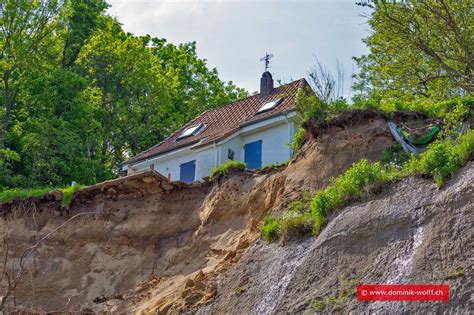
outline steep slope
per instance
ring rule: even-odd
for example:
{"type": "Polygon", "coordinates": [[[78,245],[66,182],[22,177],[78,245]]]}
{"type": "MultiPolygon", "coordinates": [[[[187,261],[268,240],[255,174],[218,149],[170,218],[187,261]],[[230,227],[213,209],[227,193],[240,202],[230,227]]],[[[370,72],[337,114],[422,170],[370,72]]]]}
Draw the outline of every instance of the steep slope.
{"type": "MultiPolygon", "coordinates": [[[[343,224],[360,224],[364,222],[337,221],[339,216],[333,220],[320,237],[285,246],[263,243],[259,239],[259,223],[266,213],[283,211],[287,203],[306,190],[316,190],[324,187],[332,176],[336,176],[362,157],[373,161],[379,159],[384,149],[393,142],[383,113],[371,111],[352,111],[325,125],[308,124],[306,142],[300,153],[288,167],[255,172],[248,171],[224,175],[210,183],[196,183],[191,185],[168,183],[159,176],[151,173],[102,184],[77,192],[69,209],[60,208],[60,197],[56,194],[0,205],[4,220],[0,221],[0,235],[8,240],[7,270],[17,268],[21,254],[25,248],[62,226],[34,250],[28,259],[28,272],[22,278],[16,297],[17,304],[38,310],[87,310],[91,311],[180,313],[189,311],[235,313],[236,309],[255,313],[290,310],[301,311],[307,308],[307,298],[318,298],[311,289],[328,288],[328,294],[337,294],[336,272],[350,280],[352,274],[344,263],[335,264],[336,248],[331,248],[331,255],[320,255],[325,249],[318,243],[351,248],[356,243],[363,247],[363,239],[367,240],[366,255],[384,247],[354,232],[352,236],[343,233],[351,227],[343,224]],[[335,231],[334,224],[342,229],[324,242],[325,234],[335,231]],[[302,286],[298,283],[309,280],[311,276],[315,280],[302,286]],[[312,261],[309,257],[313,254],[322,261],[312,261]],[[319,263],[318,269],[311,269],[311,263],[319,263]]],[[[385,235],[392,226],[383,226],[383,215],[389,215],[390,211],[377,208],[380,216],[372,218],[381,225],[374,229],[385,235]]],[[[389,119],[417,120],[424,117],[414,113],[398,113],[389,119]]],[[[5,245],[0,252],[0,257],[6,257],[5,245]]],[[[0,288],[5,292],[5,280],[0,288]]],[[[354,212],[353,217],[363,219],[354,212]]],[[[385,198],[379,195],[376,201],[385,198]]]]}
{"type": "Polygon", "coordinates": [[[383,194],[362,203],[343,209],[335,215],[319,237],[290,243],[284,246],[257,241],[244,255],[235,269],[219,284],[218,295],[213,303],[199,311],[200,314],[231,314],[236,310],[248,314],[335,312],[428,313],[433,312],[467,314],[472,308],[473,273],[473,258],[474,186],[474,163],[470,162],[447,186],[440,190],[429,180],[411,177],[399,183],[383,194]],[[446,284],[450,285],[451,302],[371,302],[360,302],[356,300],[354,288],[358,284],[446,284]]]}

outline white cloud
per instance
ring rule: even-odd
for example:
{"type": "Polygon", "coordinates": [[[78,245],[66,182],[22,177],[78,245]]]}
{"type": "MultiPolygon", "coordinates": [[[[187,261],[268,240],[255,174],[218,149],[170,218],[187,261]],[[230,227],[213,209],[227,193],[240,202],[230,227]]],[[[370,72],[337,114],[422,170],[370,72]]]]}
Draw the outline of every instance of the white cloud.
{"type": "Polygon", "coordinates": [[[356,6],[352,0],[331,0],[295,1],[272,0],[248,1],[232,1],[228,0],[212,1],[184,0],[178,1],[108,0],[112,6],[109,10],[110,14],[117,17],[124,25],[124,30],[137,34],[149,34],[153,36],[166,38],[170,42],[177,44],[185,42],[196,41],[199,56],[208,60],[209,65],[217,68],[222,79],[234,81],[238,85],[253,91],[258,89],[260,76],[263,70],[263,64],[258,61],[267,51],[274,54],[271,70],[275,78],[286,79],[295,79],[306,76],[306,72],[314,63],[314,54],[327,66],[334,67],[337,59],[344,64],[347,75],[353,70],[351,57],[366,53],[365,45],[360,41],[366,34],[365,19],[360,16],[362,9],[356,6]]]}

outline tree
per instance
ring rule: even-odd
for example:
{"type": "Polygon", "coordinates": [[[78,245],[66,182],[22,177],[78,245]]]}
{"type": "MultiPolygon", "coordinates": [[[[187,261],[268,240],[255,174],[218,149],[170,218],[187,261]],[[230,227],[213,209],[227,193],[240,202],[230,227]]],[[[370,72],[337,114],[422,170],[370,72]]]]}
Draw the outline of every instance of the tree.
{"type": "Polygon", "coordinates": [[[360,69],[356,88],[361,92],[371,91],[372,96],[382,99],[394,99],[409,100],[419,98],[444,99],[450,96],[474,92],[474,54],[473,50],[474,44],[473,0],[436,0],[418,1],[414,0],[397,2],[387,1],[365,1],[360,4],[372,6],[373,10],[368,22],[373,32],[364,40],[370,50],[369,54],[356,59],[360,69]]]}
{"type": "Polygon", "coordinates": [[[197,58],[195,42],[176,46],[160,39],[126,33],[118,21],[105,14],[107,4],[101,0],[55,1],[0,0],[1,9],[0,22],[0,72],[2,83],[0,87],[0,117],[3,123],[0,127],[0,190],[15,187],[62,186],[74,181],[90,184],[117,176],[119,164],[129,157],[158,143],[183,124],[202,112],[225,104],[245,95],[245,91],[220,80],[216,70],[208,68],[205,60],[197,58]]]}
{"type": "Polygon", "coordinates": [[[68,3],[68,8],[69,16],[67,24],[67,33],[61,60],[63,67],[70,67],[74,64],[83,45],[99,24],[104,11],[110,6],[103,0],[81,0],[79,1],[72,1],[68,3]]]}
{"type": "Polygon", "coordinates": [[[137,37],[123,31],[117,21],[108,17],[104,27],[93,34],[84,46],[77,61],[87,75],[89,81],[93,83],[89,90],[90,102],[96,105],[96,116],[101,127],[96,133],[101,135],[99,154],[103,162],[113,168],[129,156],[149,148],[159,142],[183,124],[202,112],[225,104],[245,95],[244,91],[235,87],[232,83],[223,83],[219,78],[215,69],[208,69],[205,61],[197,57],[195,43],[184,44],[177,46],[168,43],[163,39],[152,38],[148,36],[137,37]]]}
{"type": "Polygon", "coordinates": [[[48,36],[52,35],[58,23],[57,19],[61,6],[60,0],[40,0],[36,1],[26,0],[0,0],[0,72],[4,102],[1,114],[2,120],[0,127],[0,149],[4,149],[5,135],[10,122],[11,111],[15,104],[19,89],[19,83],[24,72],[30,63],[35,62],[36,57],[39,53],[48,51],[48,48],[44,45],[48,36]]]}
{"type": "Polygon", "coordinates": [[[151,50],[156,57],[163,70],[167,82],[174,82],[170,87],[171,102],[173,107],[166,119],[166,121],[169,126],[169,132],[178,128],[202,112],[227,104],[233,101],[248,96],[245,90],[238,88],[231,82],[224,83],[219,79],[217,70],[208,68],[205,60],[198,58],[196,51],[196,42],[181,44],[177,46],[167,43],[165,39],[151,38],[151,50]]]}
{"type": "Polygon", "coordinates": [[[10,143],[21,156],[21,164],[16,168],[17,173],[26,176],[31,184],[36,185],[60,186],[75,181],[85,184],[91,184],[111,177],[111,172],[107,172],[107,168],[100,164],[99,158],[92,149],[98,139],[97,128],[97,120],[94,116],[94,108],[90,101],[86,92],[90,82],[76,72],[60,68],[54,69],[38,67],[30,71],[29,75],[24,77],[24,84],[21,88],[22,92],[14,117],[14,127],[9,133],[10,143]]]}
{"type": "Polygon", "coordinates": [[[78,63],[91,84],[87,90],[89,101],[93,106],[94,116],[98,123],[98,127],[96,131],[97,141],[93,146],[95,154],[99,155],[101,162],[112,168],[122,161],[126,155],[128,145],[132,139],[127,139],[127,131],[133,129],[143,123],[152,130],[160,125],[158,119],[162,114],[168,103],[164,89],[163,77],[155,57],[146,46],[149,37],[136,37],[123,31],[117,21],[107,17],[104,28],[95,32],[84,46],[79,56],[78,63]]]}

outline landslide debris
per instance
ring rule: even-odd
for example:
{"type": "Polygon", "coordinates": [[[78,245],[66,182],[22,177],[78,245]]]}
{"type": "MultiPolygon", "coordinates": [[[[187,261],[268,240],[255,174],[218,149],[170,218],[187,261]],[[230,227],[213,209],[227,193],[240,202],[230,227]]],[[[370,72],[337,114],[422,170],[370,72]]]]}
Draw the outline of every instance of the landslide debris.
{"type": "Polygon", "coordinates": [[[238,264],[218,286],[216,298],[211,304],[199,310],[198,314],[231,314],[236,309],[245,314],[342,313],[392,313],[396,314],[423,313],[469,314],[472,308],[472,291],[474,284],[472,275],[474,234],[472,223],[474,218],[474,162],[470,162],[440,191],[431,180],[419,178],[407,178],[371,200],[347,207],[338,212],[318,237],[293,242],[284,246],[259,240],[243,255],[238,264]],[[356,300],[355,287],[359,284],[446,284],[450,286],[450,302],[360,302],[356,300]]]}
{"type": "MultiPolygon", "coordinates": [[[[325,187],[331,177],[336,176],[362,158],[372,161],[379,160],[383,151],[394,141],[386,123],[387,119],[402,120],[418,120],[426,118],[419,113],[397,113],[389,117],[382,112],[360,110],[344,114],[335,120],[323,125],[307,124],[306,140],[300,152],[288,166],[255,172],[247,171],[224,174],[209,182],[191,184],[169,183],[160,175],[151,171],[99,184],[76,192],[70,206],[65,209],[60,209],[60,200],[46,199],[17,200],[0,206],[3,219],[0,223],[0,235],[5,237],[9,245],[8,256],[8,267],[13,268],[25,247],[63,224],[74,215],[80,215],[41,243],[31,256],[30,271],[22,280],[18,288],[16,299],[19,306],[27,302],[31,309],[48,311],[63,310],[130,313],[152,312],[163,313],[201,312],[230,313],[236,309],[252,312],[284,311],[286,303],[295,311],[301,311],[308,308],[308,302],[302,297],[291,302],[285,301],[288,290],[307,292],[313,299],[326,298],[308,291],[320,286],[335,294],[335,274],[343,270],[344,262],[350,265],[352,257],[337,262],[337,248],[318,248],[317,255],[326,254],[327,260],[315,261],[319,267],[314,270],[322,278],[315,278],[309,266],[302,271],[315,247],[325,236],[282,247],[274,244],[266,244],[259,240],[259,224],[266,213],[283,211],[286,205],[306,190],[315,191],[325,187]],[[295,279],[305,279],[305,271],[317,284],[313,285],[307,280],[301,280],[304,285],[298,286],[295,279]],[[270,285],[278,279],[283,279],[283,284],[277,287],[270,285]]],[[[352,237],[341,229],[333,238],[340,247],[356,251],[361,248],[351,248],[359,237],[368,242],[372,240],[355,232],[352,237]]],[[[377,247],[368,246],[365,255],[376,257],[377,247]]],[[[371,209],[380,215],[376,220],[383,221],[384,208],[371,209]]],[[[381,223],[375,230],[383,234],[386,226],[381,223]]],[[[353,263],[357,266],[364,265],[361,258],[353,263]]],[[[0,256],[5,257],[5,247],[1,247],[0,256]]],[[[354,273],[351,268],[346,278],[354,273]]]]}

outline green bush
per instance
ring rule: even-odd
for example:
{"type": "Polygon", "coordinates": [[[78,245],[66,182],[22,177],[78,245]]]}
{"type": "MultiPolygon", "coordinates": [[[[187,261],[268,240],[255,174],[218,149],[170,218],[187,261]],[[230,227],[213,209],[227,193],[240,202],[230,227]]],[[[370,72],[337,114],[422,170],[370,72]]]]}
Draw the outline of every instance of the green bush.
{"type": "Polygon", "coordinates": [[[72,197],[74,193],[75,192],[85,187],[85,186],[78,184],[75,185],[60,189],[63,193],[62,204],[63,207],[69,206],[72,200],[72,197]]]}
{"type": "Polygon", "coordinates": [[[295,212],[287,212],[283,218],[279,220],[279,228],[278,232],[280,239],[284,242],[290,239],[295,237],[299,237],[310,234],[313,224],[313,219],[310,213],[307,212],[302,214],[299,214],[295,212]]]}
{"type": "Polygon", "coordinates": [[[318,192],[311,201],[310,206],[312,217],[314,221],[313,230],[313,234],[319,234],[321,228],[325,223],[327,215],[332,211],[346,202],[348,198],[359,197],[365,194],[375,185],[379,185],[399,179],[399,174],[395,169],[385,168],[378,162],[374,163],[370,163],[365,159],[362,160],[354,164],[336,179],[333,179],[330,185],[324,190],[318,192]]]}
{"type": "Polygon", "coordinates": [[[467,108],[471,111],[474,107],[474,96],[468,95],[469,96],[458,97],[440,102],[432,102],[432,100],[407,102],[393,102],[389,103],[379,102],[369,102],[365,100],[357,101],[352,105],[353,108],[376,109],[388,112],[392,112],[396,110],[403,111],[419,111],[424,113],[431,117],[444,118],[455,109],[460,107],[467,108]]]}
{"type": "Polygon", "coordinates": [[[296,110],[300,123],[291,143],[290,146],[295,151],[302,147],[305,137],[305,129],[301,126],[304,121],[314,120],[319,123],[335,118],[339,113],[350,108],[349,103],[344,98],[340,98],[333,100],[325,101],[316,96],[314,93],[310,93],[302,90],[298,92],[296,105],[296,110]]]}
{"type": "Polygon", "coordinates": [[[284,240],[294,236],[306,234],[312,231],[315,235],[319,234],[322,227],[326,222],[327,216],[338,207],[344,205],[350,198],[359,197],[369,192],[374,186],[379,185],[396,180],[400,177],[400,171],[394,168],[389,167],[385,167],[379,163],[370,163],[365,159],[356,163],[337,178],[331,180],[331,184],[325,189],[318,192],[311,198],[309,192],[305,192],[302,197],[290,203],[288,207],[287,211],[283,217],[277,220],[273,218],[264,225],[266,234],[270,230],[278,234],[266,239],[273,239],[277,236],[284,240]],[[271,229],[274,225],[279,228],[271,229]]]}
{"type": "Polygon", "coordinates": [[[271,216],[266,216],[264,219],[263,225],[261,227],[261,235],[265,240],[270,241],[274,240],[278,236],[279,230],[279,223],[276,219],[271,216]]]}
{"type": "Polygon", "coordinates": [[[246,165],[244,162],[229,160],[222,164],[223,165],[218,166],[211,171],[211,177],[222,174],[226,174],[230,171],[233,170],[237,170],[241,171],[245,169],[246,165]]]}
{"type": "Polygon", "coordinates": [[[384,150],[382,154],[381,162],[385,164],[393,164],[397,166],[401,166],[407,162],[410,158],[410,156],[405,152],[403,148],[399,143],[395,143],[384,150]]]}
{"type": "MultiPolygon", "coordinates": [[[[317,236],[326,222],[328,215],[339,207],[344,206],[351,198],[358,198],[369,193],[373,189],[393,182],[411,174],[431,176],[439,187],[443,186],[445,180],[455,174],[458,169],[467,163],[474,155],[474,131],[470,130],[456,139],[450,138],[437,140],[430,145],[427,150],[418,157],[412,154],[402,168],[396,167],[391,163],[385,165],[379,162],[369,163],[365,158],[354,164],[337,178],[331,180],[330,184],[323,190],[318,191],[311,199],[308,191],[299,199],[290,203],[285,214],[279,219],[272,218],[264,223],[266,239],[270,240],[278,237],[283,240],[294,236],[308,233],[308,224],[312,225],[311,232],[317,236]],[[267,237],[271,231],[271,237],[267,237]]],[[[391,149],[398,153],[398,149],[391,149]]],[[[264,235],[262,228],[262,236],[264,235]]]]}
{"type": "Polygon", "coordinates": [[[453,109],[446,113],[443,119],[444,126],[443,127],[443,134],[446,136],[455,137],[458,133],[461,126],[464,121],[468,120],[470,113],[472,109],[472,105],[467,104],[460,102],[453,109]]]}
{"type": "Polygon", "coordinates": [[[314,119],[318,122],[322,122],[333,118],[342,111],[350,108],[349,103],[345,99],[341,98],[333,100],[325,101],[320,98],[313,93],[309,93],[302,90],[298,92],[296,105],[296,110],[299,117],[302,121],[306,121],[314,119]]]}
{"type": "Polygon", "coordinates": [[[300,149],[304,143],[305,137],[305,130],[303,127],[299,127],[295,133],[293,137],[292,141],[290,144],[290,148],[294,151],[296,151],[300,149]]]}
{"type": "Polygon", "coordinates": [[[308,210],[308,204],[311,199],[311,196],[310,191],[307,190],[303,192],[302,196],[290,202],[287,208],[287,212],[291,213],[302,214],[308,210]]]}
{"type": "MultiPolygon", "coordinates": [[[[445,118],[442,137],[431,144],[426,152],[422,153],[419,158],[406,154],[401,146],[396,144],[386,149],[383,153],[381,162],[371,163],[364,159],[354,164],[336,179],[332,179],[329,186],[325,189],[318,192],[312,197],[300,198],[290,203],[285,214],[279,219],[273,218],[266,220],[262,228],[262,236],[268,240],[278,238],[285,239],[292,236],[307,232],[308,223],[311,222],[313,234],[317,235],[326,222],[328,215],[337,208],[343,206],[352,198],[359,198],[373,190],[411,174],[419,174],[431,176],[439,187],[473,156],[474,135],[471,129],[464,135],[456,139],[460,125],[471,117],[474,107],[474,96],[466,96],[435,103],[429,101],[421,102],[403,102],[383,103],[379,101],[370,102],[362,101],[354,104],[351,108],[369,108],[392,112],[396,110],[415,111],[421,111],[431,117],[445,118]]],[[[343,99],[329,102],[325,102],[313,95],[300,91],[296,108],[301,122],[312,120],[320,123],[331,119],[350,106],[343,99]]],[[[301,147],[304,140],[305,131],[301,126],[295,134],[291,147],[296,150],[301,147]]]]}
{"type": "Polygon", "coordinates": [[[428,150],[420,154],[420,158],[417,158],[413,155],[403,171],[408,174],[418,174],[431,176],[435,181],[439,188],[443,185],[445,180],[449,178],[474,155],[474,130],[470,130],[455,140],[449,138],[443,141],[436,141],[430,145],[428,150]]]}

